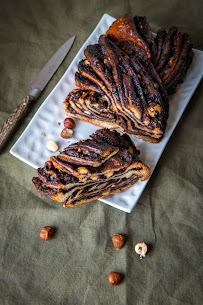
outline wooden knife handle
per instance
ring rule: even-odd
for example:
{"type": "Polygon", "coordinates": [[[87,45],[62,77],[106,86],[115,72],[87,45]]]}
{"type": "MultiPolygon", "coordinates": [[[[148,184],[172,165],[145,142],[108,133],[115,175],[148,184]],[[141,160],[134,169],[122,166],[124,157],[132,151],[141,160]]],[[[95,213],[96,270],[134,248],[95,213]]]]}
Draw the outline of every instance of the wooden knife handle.
{"type": "Polygon", "coordinates": [[[0,133],[0,151],[1,151],[6,143],[11,137],[12,134],[20,120],[21,119],[22,119],[28,110],[30,105],[36,98],[31,95],[27,95],[20,103],[6,121],[1,128],[0,133]]]}

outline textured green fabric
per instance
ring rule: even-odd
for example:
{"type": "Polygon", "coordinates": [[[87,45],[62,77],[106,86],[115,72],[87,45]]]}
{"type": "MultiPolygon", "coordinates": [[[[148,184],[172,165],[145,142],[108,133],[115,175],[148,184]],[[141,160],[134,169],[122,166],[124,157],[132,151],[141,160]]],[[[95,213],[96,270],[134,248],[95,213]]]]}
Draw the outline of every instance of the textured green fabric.
{"type": "Polygon", "coordinates": [[[0,155],[0,304],[41,305],[63,304],[78,305],[82,304],[143,305],[172,304],[176,305],[189,304],[202,304],[202,232],[203,150],[203,91],[200,83],[169,142],[142,196],[131,214],[127,214],[98,201],[92,202],[76,208],[66,209],[51,200],[40,197],[33,188],[31,180],[35,170],[9,154],[9,150],[21,134],[40,105],[60,79],[81,46],[93,30],[104,13],[117,17],[127,12],[133,15],[146,15],[153,31],[175,25],[182,31],[188,32],[195,47],[203,49],[202,1],[155,0],[112,1],[100,0],[82,1],[44,0],[2,0],[1,4],[0,61],[1,75],[0,98],[0,125],[4,122],[8,116],[30,89],[30,84],[40,69],[60,45],[72,35],[76,35],[76,40],[69,54],[8,144],[0,155]],[[116,232],[126,233],[127,243],[119,252],[112,247],[111,237],[116,232]],[[56,234],[49,242],[42,241],[39,237],[40,230],[45,224],[56,227],[56,234]],[[134,247],[138,241],[144,241],[151,247],[148,256],[142,260],[135,254],[134,247]],[[125,275],[123,282],[117,287],[110,286],[108,282],[109,271],[119,271],[125,275]]]}

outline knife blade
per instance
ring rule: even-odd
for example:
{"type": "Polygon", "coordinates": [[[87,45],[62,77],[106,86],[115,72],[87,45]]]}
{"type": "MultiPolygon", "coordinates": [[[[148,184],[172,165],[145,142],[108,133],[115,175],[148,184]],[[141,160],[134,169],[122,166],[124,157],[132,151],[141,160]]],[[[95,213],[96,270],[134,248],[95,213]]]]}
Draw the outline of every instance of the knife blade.
{"type": "Polygon", "coordinates": [[[75,36],[73,36],[64,43],[55,53],[45,65],[37,75],[31,84],[31,89],[28,94],[18,105],[6,121],[1,128],[0,133],[0,152],[11,137],[13,132],[16,128],[19,122],[25,115],[33,102],[38,98],[42,91],[45,87],[61,64],[68,53],[75,39],[75,36]]]}

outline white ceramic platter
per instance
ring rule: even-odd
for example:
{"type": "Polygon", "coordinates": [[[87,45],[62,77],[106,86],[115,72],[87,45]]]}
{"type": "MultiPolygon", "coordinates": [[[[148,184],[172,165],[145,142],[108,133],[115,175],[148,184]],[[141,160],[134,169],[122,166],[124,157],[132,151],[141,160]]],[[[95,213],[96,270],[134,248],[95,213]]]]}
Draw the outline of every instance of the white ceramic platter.
{"type": "MultiPolygon", "coordinates": [[[[71,64],[61,79],[40,107],[21,136],[10,150],[11,154],[34,168],[42,167],[52,154],[57,156],[58,152],[54,153],[49,152],[46,148],[47,139],[52,139],[57,142],[59,146],[59,151],[68,145],[81,139],[85,139],[99,128],[91,124],[76,120],[76,126],[74,129],[74,137],[68,140],[61,138],[60,133],[63,127],[63,121],[66,116],[63,109],[63,102],[67,95],[72,89],[76,88],[74,75],[77,70],[78,62],[84,58],[84,49],[90,44],[97,43],[100,35],[105,33],[115,18],[105,13],[95,29],[81,48],[71,64]],[[43,133],[47,136],[42,137],[41,133],[43,133]]],[[[194,50],[194,55],[192,63],[188,71],[184,82],[177,93],[170,97],[170,109],[165,136],[159,144],[152,144],[132,137],[138,150],[141,152],[140,157],[151,169],[153,171],[169,139],[199,83],[202,77],[203,69],[203,52],[198,50],[194,50]]],[[[111,206],[126,212],[130,213],[138,201],[148,182],[138,182],[128,190],[107,197],[100,200],[111,206]]]]}

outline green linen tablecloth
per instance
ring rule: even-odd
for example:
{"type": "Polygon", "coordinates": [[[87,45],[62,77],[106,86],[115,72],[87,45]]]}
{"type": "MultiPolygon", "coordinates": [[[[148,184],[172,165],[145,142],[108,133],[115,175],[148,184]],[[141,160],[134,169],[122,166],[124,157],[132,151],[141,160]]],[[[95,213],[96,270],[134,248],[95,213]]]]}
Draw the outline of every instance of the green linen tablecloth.
{"type": "Polygon", "coordinates": [[[0,155],[0,304],[40,305],[65,304],[71,305],[90,304],[130,305],[185,304],[203,304],[202,293],[202,233],[203,149],[203,93],[201,83],[198,87],[171,138],[146,188],[134,210],[129,214],[113,208],[99,201],[95,201],[76,208],[64,209],[61,204],[39,196],[31,184],[31,179],[35,174],[35,170],[9,154],[9,150],[21,134],[41,104],[60,79],[80,48],[97,24],[103,14],[107,13],[117,18],[125,13],[147,17],[154,32],[163,27],[167,29],[175,24],[180,31],[188,32],[195,48],[203,49],[202,32],[202,0],[187,1],[115,0],[107,1],[93,0],[89,1],[37,0],[2,0],[1,5],[0,59],[1,75],[0,98],[0,124],[2,125],[8,116],[30,89],[30,83],[49,58],[67,38],[76,35],[76,40],[69,54],[12,138],[0,155]],[[128,237],[124,247],[118,251],[114,249],[111,241],[112,235],[117,232],[123,233],[128,237]],[[56,227],[56,233],[50,241],[44,241],[39,238],[40,228],[46,225],[56,227]],[[149,245],[150,251],[146,258],[140,260],[134,249],[135,244],[143,240],[149,245]],[[124,281],[118,286],[112,287],[108,282],[109,271],[117,271],[124,274],[124,281]]]}

